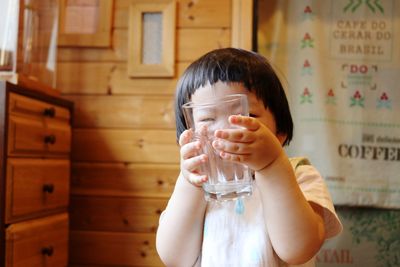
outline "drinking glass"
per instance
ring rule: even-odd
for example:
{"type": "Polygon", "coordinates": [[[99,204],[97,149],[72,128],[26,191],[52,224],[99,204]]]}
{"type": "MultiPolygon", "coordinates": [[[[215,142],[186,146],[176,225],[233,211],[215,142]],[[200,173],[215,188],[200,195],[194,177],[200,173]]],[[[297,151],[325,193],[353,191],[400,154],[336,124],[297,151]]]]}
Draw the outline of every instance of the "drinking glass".
{"type": "Polygon", "coordinates": [[[241,128],[229,123],[228,119],[230,115],[240,115],[249,116],[247,95],[241,94],[234,94],[222,97],[199,102],[188,102],[182,106],[187,127],[193,129],[194,133],[193,141],[198,140],[201,144],[201,153],[208,155],[208,160],[200,167],[200,172],[208,176],[208,181],[203,184],[206,200],[233,200],[243,196],[248,196],[252,194],[252,179],[251,170],[245,165],[226,160],[220,157],[218,152],[212,147],[212,143],[215,139],[214,132],[219,129],[224,129],[241,128]]]}

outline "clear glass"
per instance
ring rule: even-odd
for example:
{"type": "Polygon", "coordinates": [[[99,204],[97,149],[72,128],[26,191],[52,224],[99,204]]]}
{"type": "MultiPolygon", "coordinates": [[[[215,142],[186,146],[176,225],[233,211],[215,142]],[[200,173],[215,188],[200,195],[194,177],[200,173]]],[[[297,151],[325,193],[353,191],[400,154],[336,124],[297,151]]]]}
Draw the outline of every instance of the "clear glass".
{"type": "Polygon", "coordinates": [[[3,20],[0,24],[0,78],[13,79],[17,74],[53,88],[56,88],[56,63],[58,27],[58,0],[0,0],[0,16],[3,20]]]}
{"type": "Polygon", "coordinates": [[[225,160],[219,156],[219,154],[211,145],[214,139],[214,132],[219,129],[238,128],[229,123],[228,119],[230,115],[240,115],[249,116],[247,96],[242,94],[236,94],[234,95],[228,95],[222,98],[211,99],[208,101],[199,103],[189,102],[182,106],[187,126],[195,131],[194,139],[199,140],[202,145],[201,152],[208,156],[208,160],[202,167],[200,171],[208,176],[208,181],[203,184],[206,200],[233,200],[239,197],[252,195],[252,179],[251,170],[245,165],[225,160]]]}
{"type": "Polygon", "coordinates": [[[31,79],[42,83],[54,88],[56,85],[56,62],[57,46],[58,24],[58,10],[59,8],[57,0],[23,0],[20,12],[22,27],[23,30],[20,42],[22,41],[21,52],[18,56],[18,65],[17,72],[31,79]]]}
{"type": "Polygon", "coordinates": [[[0,0],[0,17],[2,18],[2,22],[0,24],[0,75],[7,75],[11,73],[15,73],[16,67],[17,42],[18,32],[18,19],[19,1],[13,0],[0,0]]]}

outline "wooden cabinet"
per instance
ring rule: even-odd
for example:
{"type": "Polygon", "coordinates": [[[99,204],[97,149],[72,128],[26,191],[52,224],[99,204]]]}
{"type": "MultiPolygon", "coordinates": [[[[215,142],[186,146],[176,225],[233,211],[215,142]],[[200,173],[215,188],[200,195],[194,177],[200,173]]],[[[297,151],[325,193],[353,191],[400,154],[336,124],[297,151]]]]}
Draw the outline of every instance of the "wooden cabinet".
{"type": "Polygon", "coordinates": [[[12,267],[21,266],[68,266],[68,256],[69,216],[68,212],[70,189],[71,122],[73,107],[72,102],[58,97],[45,95],[5,82],[0,82],[0,230],[0,266],[12,267]]]}

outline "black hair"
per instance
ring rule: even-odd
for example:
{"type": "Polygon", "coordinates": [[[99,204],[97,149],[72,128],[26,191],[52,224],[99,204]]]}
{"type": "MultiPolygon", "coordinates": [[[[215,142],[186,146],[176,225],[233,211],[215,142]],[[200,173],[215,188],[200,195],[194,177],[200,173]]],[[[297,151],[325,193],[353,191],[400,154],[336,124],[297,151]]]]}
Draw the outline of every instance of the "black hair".
{"type": "Polygon", "coordinates": [[[231,83],[235,82],[242,83],[247,90],[254,93],[258,99],[263,101],[264,106],[270,110],[274,117],[276,122],[277,132],[288,135],[282,145],[288,145],[292,138],[293,134],[293,123],[287,99],[282,85],[278,77],[270,64],[266,58],[254,52],[233,48],[223,48],[210,51],[189,65],[179,80],[177,86],[175,101],[175,112],[177,141],[183,131],[187,129],[182,109],[182,105],[190,101],[191,97],[198,88],[208,84],[212,85],[219,81],[227,83],[231,83]]]}

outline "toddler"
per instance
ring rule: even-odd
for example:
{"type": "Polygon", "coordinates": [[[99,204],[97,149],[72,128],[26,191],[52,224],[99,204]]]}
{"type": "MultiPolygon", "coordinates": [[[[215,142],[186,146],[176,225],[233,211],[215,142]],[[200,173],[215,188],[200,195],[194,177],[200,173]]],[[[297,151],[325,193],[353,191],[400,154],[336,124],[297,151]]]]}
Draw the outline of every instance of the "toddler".
{"type": "Polygon", "coordinates": [[[180,165],[181,171],[176,183],[174,191],[165,210],[160,217],[156,243],[158,253],[162,261],[168,266],[239,266],[243,267],[256,266],[282,266],[303,264],[314,266],[313,259],[325,240],[338,234],[342,229],[323,179],[317,170],[304,158],[288,158],[283,148],[292,139],[293,123],[284,90],[276,74],[266,59],[254,52],[231,48],[224,48],[209,52],[191,64],[180,78],[177,86],[175,106],[177,137],[180,148],[180,165]],[[215,130],[212,145],[222,159],[247,165],[254,171],[253,192],[251,196],[231,201],[205,201],[202,185],[209,178],[200,172],[200,166],[207,161],[207,156],[199,153],[200,143],[193,140],[193,131],[187,128],[181,107],[189,101],[200,102],[208,99],[221,97],[229,94],[244,94],[248,96],[250,116],[231,115],[228,122],[240,128],[215,130]]]}

